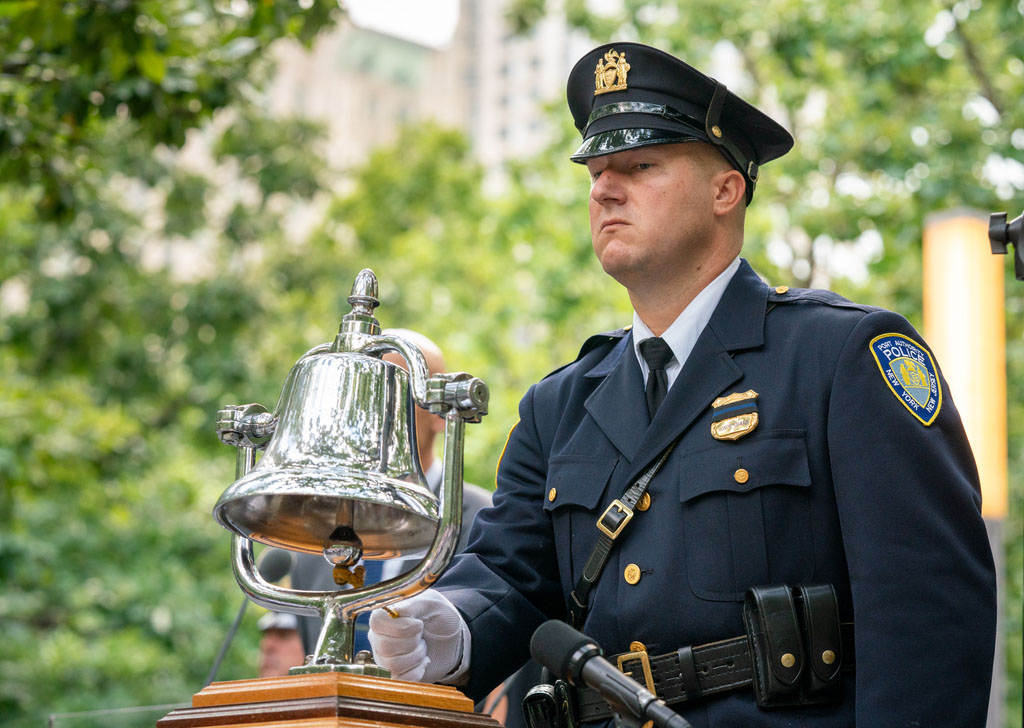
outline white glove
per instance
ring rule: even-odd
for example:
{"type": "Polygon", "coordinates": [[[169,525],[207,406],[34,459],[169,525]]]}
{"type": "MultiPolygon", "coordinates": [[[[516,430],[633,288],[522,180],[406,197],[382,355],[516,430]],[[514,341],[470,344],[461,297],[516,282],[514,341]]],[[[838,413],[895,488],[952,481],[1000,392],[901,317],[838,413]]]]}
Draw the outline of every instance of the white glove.
{"type": "Polygon", "coordinates": [[[376,663],[390,670],[395,678],[417,682],[457,684],[468,672],[470,637],[468,627],[457,609],[439,592],[429,589],[412,597],[390,605],[389,609],[400,616],[394,617],[383,609],[375,609],[370,615],[368,636],[376,663]]]}

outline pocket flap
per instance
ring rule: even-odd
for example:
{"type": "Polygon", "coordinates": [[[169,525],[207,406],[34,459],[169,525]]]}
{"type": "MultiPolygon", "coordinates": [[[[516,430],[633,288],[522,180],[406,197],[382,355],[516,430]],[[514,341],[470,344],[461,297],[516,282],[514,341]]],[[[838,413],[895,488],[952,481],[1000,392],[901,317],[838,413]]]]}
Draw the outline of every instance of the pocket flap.
{"type": "Polygon", "coordinates": [[[573,506],[592,509],[597,507],[618,459],[587,456],[564,455],[554,457],[550,462],[547,483],[548,492],[545,497],[544,510],[551,511],[562,507],[573,506]]]}
{"type": "Polygon", "coordinates": [[[681,453],[674,459],[679,472],[680,501],[685,502],[707,493],[723,491],[742,493],[767,485],[785,485],[806,487],[811,484],[804,431],[765,431],[742,440],[731,442],[719,442],[699,450],[681,453]]]}

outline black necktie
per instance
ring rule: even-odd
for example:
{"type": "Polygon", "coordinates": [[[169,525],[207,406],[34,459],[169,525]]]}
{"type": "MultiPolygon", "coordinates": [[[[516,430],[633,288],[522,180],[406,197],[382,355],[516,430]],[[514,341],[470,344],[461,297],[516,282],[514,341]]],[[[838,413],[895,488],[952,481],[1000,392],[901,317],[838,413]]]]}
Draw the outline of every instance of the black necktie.
{"type": "Polygon", "coordinates": [[[639,343],[641,353],[649,367],[649,372],[646,387],[646,397],[649,415],[652,420],[659,407],[667,394],[668,384],[665,368],[674,357],[671,349],[663,339],[654,336],[639,343]]]}

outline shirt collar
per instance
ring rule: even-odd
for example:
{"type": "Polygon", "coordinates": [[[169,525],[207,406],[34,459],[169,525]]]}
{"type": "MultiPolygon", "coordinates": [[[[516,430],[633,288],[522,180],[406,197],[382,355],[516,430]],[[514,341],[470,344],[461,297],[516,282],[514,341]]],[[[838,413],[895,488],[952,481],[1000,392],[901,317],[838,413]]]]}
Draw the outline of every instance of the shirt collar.
{"type": "MultiPolygon", "coordinates": [[[[700,334],[707,325],[725,290],[740,266],[740,258],[736,257],[727,268],[702,290],[679,315],[661,336],[671,349],[675,358],[666,368],[668,386],[671,386],[693,348],[700,334]]],[[[650,370],[639,350],[639,344],[654,335],[634,310],[633,321],[633,345],[645,382],[650,370]]]]}

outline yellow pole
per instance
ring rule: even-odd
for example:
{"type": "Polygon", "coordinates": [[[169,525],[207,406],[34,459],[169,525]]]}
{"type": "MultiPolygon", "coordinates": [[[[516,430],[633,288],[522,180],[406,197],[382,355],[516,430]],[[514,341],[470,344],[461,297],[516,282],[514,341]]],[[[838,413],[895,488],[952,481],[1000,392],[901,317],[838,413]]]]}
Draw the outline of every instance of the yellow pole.
{"type": "Polygon", "coordinates": [[[1004,274],[1005,256],[991,255],[987,232],[987,216],[967,209],[928,216],[925,223],[923,247],[925,338],[933,350],[945,376],[962,419],[978,465],[983,495],[983,516],[1002,520],[1007,514],[1008,455],[1006,389],[1004,274]]]}
{"type": "Polygon", "coordinates": [[[971,210],[955,210],[927,216],[923,236],[924,314],[925,336],[937,358],[959,411],[978,466],[983,498],[982,506],[996,567],[999,605],[996,640],[996,650],[987,726],[991,728],[1002,726],[1005,715],[1005,655],[1003,607],[1005,591],[1003,527],[1008,509],[1008,460],[1004,280],[1005,256],[991,254],[987,233],[987,215],[971,210]]]}

